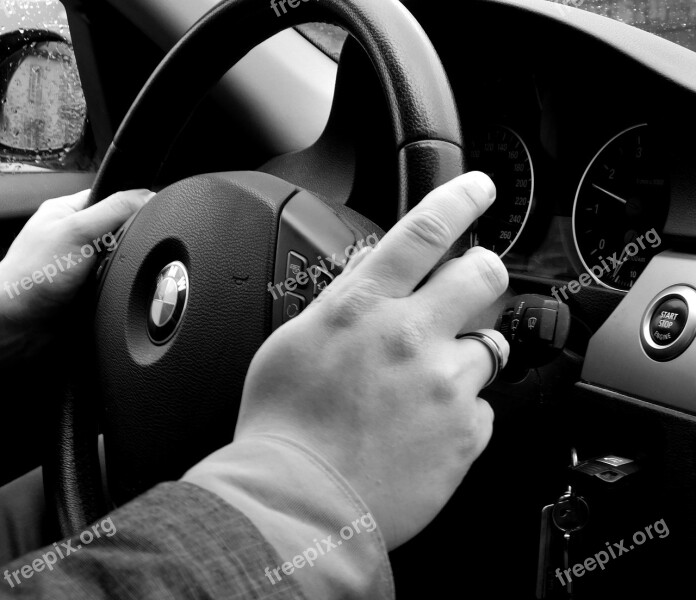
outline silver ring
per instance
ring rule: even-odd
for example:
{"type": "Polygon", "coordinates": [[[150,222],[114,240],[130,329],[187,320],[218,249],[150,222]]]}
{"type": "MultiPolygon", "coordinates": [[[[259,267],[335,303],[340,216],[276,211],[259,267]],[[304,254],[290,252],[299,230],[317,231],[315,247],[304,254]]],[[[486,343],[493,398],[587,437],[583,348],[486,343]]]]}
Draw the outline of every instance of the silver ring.
{"type": "Polygon", "coordinates": [[[458,336],[457,339],[472,339],[480,341],[486,346],[490,353],[493,360],[494,368],[493,372],[491,376],[483,387],[483,389],[491,385],[498,375],[504,362],[504,355],[501,348],[494,338],[484,333],[475,331],[458,336]]]}

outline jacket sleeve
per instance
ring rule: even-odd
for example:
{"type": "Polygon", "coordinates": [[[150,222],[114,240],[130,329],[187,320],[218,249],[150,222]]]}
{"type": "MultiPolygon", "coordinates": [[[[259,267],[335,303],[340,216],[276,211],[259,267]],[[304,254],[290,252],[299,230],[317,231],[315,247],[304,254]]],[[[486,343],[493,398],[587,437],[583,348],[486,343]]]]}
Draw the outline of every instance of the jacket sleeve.
{"type": "Polygon", "coordinates": [[[308,600],[393,600],[395,594],[392,574],[386,547],[378,525],[366,505],[349,483],[324,457],[297,440],[273,434],[257,434],[234,442],[207,457],[184,475],[183,480],[213,492],[246,515],[280,555],[282,561],[272,565],[270,576],[274,582],[292,580],[298,583],[308,600]]]}
{"type": "Polygon", "coordinates": [[[74,537],[27,555],[2,568],[0,583],[0,598],[24,598],[53,600],[140,599],[255,599],[266,598],[306,600],[295,578],[272,580],[266,573],[267,567],[274,567],[282,561],[276,551],[247,516],[215,494],[190,482],[163,483],[74,537]]]}

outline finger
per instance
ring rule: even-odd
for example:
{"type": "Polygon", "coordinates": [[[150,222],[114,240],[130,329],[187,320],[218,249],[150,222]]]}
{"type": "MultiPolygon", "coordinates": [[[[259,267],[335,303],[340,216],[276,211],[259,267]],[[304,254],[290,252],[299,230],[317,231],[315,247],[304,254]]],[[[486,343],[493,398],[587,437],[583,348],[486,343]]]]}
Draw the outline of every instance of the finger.
{"type": "Polygon", "coordinates": [[[480,247],[475,247],[468,251],[461,257],[447,262],[434,273],[422,288],[415,292],[413,299],[433,314],[437,315],[436,324],[441,327],[443,332],[453,335],[460,331],[462,325],[488,307],[507,290],[509,281],[507,270],[499,257],[492,252],[480,247]]]}
{"type": "Polygon", "coordinates": [[[342,274],[346,275],[353,271],[367,256],[372,251],[372,247],[366,246],[361,249],[354,255],[350,258],[342,274]]]}
{"type": "MultiPolygon", "coordinates": [[[[462,363],[466,368],[466,378],[465,385],[470,386],[472,393],[478,395],[493,375],[497,361],[497,357],[491,350],[487,344],[478,339],[468,338],[455,340],[457,351],[462,358],[462,363]]],[[[503,369],[507,363],[509,358],[510,348],[508,343],[500,332],[488,329],[481,329],[477,331],[491,338],[501,351],[503,359],[500,365],[499,371],[503,369]]]]}
{"type": "Polygon", "coordinates": [[[88,189],[69,196],[66,196],[57,200],[59,202],[75,211],[79,211],[85,208],[88,202],[91,191],[92,190],[88,189]]]}
{"type": "Polygon", "coordinates": [[[39,210],[44,214],[50,213],[60,218],[68,216],[84,207],[87,203],[89,198],[90,190],[85,190],[71,195],[49,199],[42,203],[39,210]]]}
{"type": "Polygon", "coordinates": [[[379,289],[395,298],[409,295],[433,268],[452,245],[469,227],[479,217],[488,209],[495,198],[495,186],[488,176],[480,172],[472,172],[456,178],[433,191],[387,233],[381,242],[379,252],[371,255],[364,263],[361,272],[379,284],[379,289]]]}
{"type": "Polygon", "coordinates": [[[141,189],[121,192],[115,194],[94,205],[77,212],[70,217],[74,222],[76,227],[88,237],[99,236],[105,233],[113,233],[148,201],[155,194],[148,190],[141,189]]]}

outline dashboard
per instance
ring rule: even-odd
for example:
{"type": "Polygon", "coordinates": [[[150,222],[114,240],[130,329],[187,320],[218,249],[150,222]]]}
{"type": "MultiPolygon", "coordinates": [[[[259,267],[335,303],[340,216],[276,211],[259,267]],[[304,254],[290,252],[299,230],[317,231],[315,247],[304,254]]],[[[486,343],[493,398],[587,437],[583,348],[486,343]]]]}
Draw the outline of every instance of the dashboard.
{"type": "MultiPolygon", "coordinates": [[[[608,515],[593,533],[583,532],[595,547],[630,534],[655,511],[680,530],[673,546],[643,555],[645,560],[576,591],[578,598],[681,597],[668,586],[688,585],[671,567],[694,563],[696,488],[694,442],[696,431],[694,311],[683,306],[696,286],[696,121],[696,54],[631,28],[572,8],[563,19],[552,2],[471,1],[461,20],[444,11],[444,3],[435,2],[416,14],[438,50],[457,98],[470,167],[492,173],[499,191],[494,210],[471,229],[466,243],[483,245],[500,254],[510,273],[510,297],[528,294],[555,296],[567,304],[571,315],[570,335],[562,356],[519,379],[500,380],[483,393],[497,415],[492,443],[448,514],[472,538],[492,540],[464,554],[458,560],[489,585],[470,583],[474,597],[533,597],[543,508],[557,497],[565,484],[571,446],[583,458],[610,454],[645,459],[649,493],[632,491],[625,504],[594,500],[591,509],[595,525],[608,515]],[[681,333],[682,347],[645,343],[684,318],[691,333],[681,333]],[[510,543],[519,568],[500,577],[500,539],[510,543]],[[512,501],[527,521],[505,519],[512,501]],[[480,524],[472,524],[471,514],[482,515],[480,524]],[[620,524],[627,510],[636,512],[620,524]]],[[[433,572],[449,572],[439,564],[432,564],[433,572]]],[[[453,530],[448,521],[441,529],[448,534],[453,530]]],[[[484,320],[473,327],[490,327],[484,320]]]]}
{"type": "MultiPolygon", "coordinates": [[[[417,15],[436,46],[446,68],[458,102],[467,151],[468,168],[485,171],[495,180],[499,193],[493,209],[473,226],[466,241],[470,245],[482,245],[500,254],[509,271],[514,292],[548,294],[570,305],[574,324],[569,349],[584,357],[590,337],[600,328],[633,287],[656,255],[681,244],[694,230],[687,233],[675,225],[691,204],[692,175],[688,166],[695,160],[695,130],[691,113],[696,97],[693,81],[677,81],[666,66],[657,71],[647,57],[660,58],[656,50],[641,46],[644,32],[580,11],[573,11],[573,25],[586,18],[591,35],[562,20],[545,18],[521,10],[514,16],[513,2],[472,3],[470,22],[496,22],[495,30],[485,27],[464,27],[455,19],[444,19],[435,11],[425,9],[417,15]],[[624,42],[618,50],[601,38],[601,27],[607,24],[613,44],[626,41],[621,36],[637,33],[641,42],[634,48],[624,42]]],[[[679,55],[665,61],[674,69],[687,73],[685,56],[693,66],[696,54],[658,39],[655,44],[679,55]]]]}

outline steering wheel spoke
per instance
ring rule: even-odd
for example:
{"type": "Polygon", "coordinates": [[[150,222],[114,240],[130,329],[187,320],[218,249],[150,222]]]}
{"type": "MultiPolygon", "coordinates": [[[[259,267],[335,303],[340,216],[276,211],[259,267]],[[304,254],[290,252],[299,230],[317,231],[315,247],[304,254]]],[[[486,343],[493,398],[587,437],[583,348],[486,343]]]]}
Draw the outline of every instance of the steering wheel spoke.
{"type": "Polygon", "coordinates": [[[367,221],[343,206],[332,208],[306,190],[294,196],[285,206],[281,216],[278,232],[274,282],[267,288],[273,299],[273,330],[298,315],[310,303],[341,273],[354,253],[366,245],[375,245],[384,233],[374,224],[366,226],[367,221]]]}

